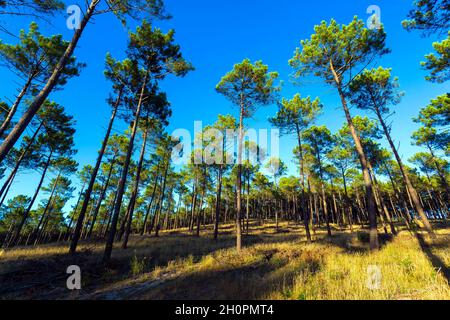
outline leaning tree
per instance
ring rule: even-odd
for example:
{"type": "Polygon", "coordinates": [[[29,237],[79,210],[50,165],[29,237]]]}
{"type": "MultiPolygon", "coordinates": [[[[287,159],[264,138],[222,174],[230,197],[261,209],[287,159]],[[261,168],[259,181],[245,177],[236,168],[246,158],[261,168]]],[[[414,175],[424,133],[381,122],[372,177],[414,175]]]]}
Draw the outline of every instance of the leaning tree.
{"type": "Polygon", "coordinates": [[[354,16],[354,20],[347,25],[340,25],[333,18],[328,25],[325,21],[314,27],[315,33],[308,39],[301,41],[302,48],[297,48],[294,57],[288,62],[295,70],[295,77],[301,77],[312,74],[325,80],[325,82],[335,87],[340,97],[342,105],[355,146],[361,166],[365,185],[369,216],[370,234],[370,249],[378,249],[377,216],[377,208],[375,202],[372,183],[365,154],[358,134],[353,124],[345,92],[353,77],[378,57],[389,52],[385,47],[386,35],[382,26],[378,29],[369,30],[365,26],[363,21],[354,16]]]}

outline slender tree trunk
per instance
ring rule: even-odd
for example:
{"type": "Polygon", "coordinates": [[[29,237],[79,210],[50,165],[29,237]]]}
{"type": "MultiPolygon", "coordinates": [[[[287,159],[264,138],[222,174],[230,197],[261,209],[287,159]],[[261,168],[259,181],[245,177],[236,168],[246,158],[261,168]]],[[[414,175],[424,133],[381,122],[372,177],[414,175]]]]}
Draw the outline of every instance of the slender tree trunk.
{"type": "Polygon", "coordinates": [[[222,182],[222,168],[221,166],[218,170],[217,184],[216,197],[215,211],[214,230],[214,240],[218,240],[219,224],[220,212],[221,206],[221,202],[222,182]]]}
{"type": "Polygon", "coordinates": [[[84,191],[85,183],[86,182],[84,182],[81,188],[81,189],[76,205],[73,210],[73,214],[72,216],[66,232],[67,232],[67,236],[66,234],[65,236],[64,234],[64,239],[70,240],[67,237],[68,234],[69,238],[71,232],[70,232],[74,219],[75,215],[81,201],[82,196],[84,191]]]}
{"type": "Polygon", "coordinates": [[[193,231],[194,219],[196,206],[197,200],[197,190],[198,178],[197,176],[194,182],[193,191],[193,193],[191,207],[191,211],[189,223],[189,231],[193,231]]]}
{"type": "Polygon", "coordinates": [[[37,187],[32,199],[27,209],[24,213],[20,222],[16,229],[16,231],[13,237],[11,238],[8,246],[12,246],[16,245],[18,238],[19,240],[20,233],[28,218],[32,207],[36,199],[41,187],[43,182],[52,158],[53,152],[50,152],[46,162],[44,166],[44,169],[37,187]]]}
{"type": "Polygon", "coordinates": [[[306,234],[307,242],[310,243],[312,242],[311,233],[310,234],[309,223],[308,211],[305,207],[306,202],[305,189],[304,167],[303,160],[303,151],[301,139],[301,132],[298,123],[296,123],[296,129],[297,137],[299,152],[300,176],[302,187],[302,204],[303,220],[306,234]]]}
{"type": "Polygon", "coordinates": [[[164,198],[167,179],[167,176],[170,165],[170,153],[167,155],[169,155],[167,160],[163,182],[162,188],[161,191],[161,197],[159,202],[155,211],[155,215],[156,223],[155,229],[156,231],[155,236],[158,237],[159,228],[160,228],[159,224],[159,220],[160,212],[162,209],[164,202],[164,198]]]}
{"type": "Polygon", "coordinates": [[[241,241],[242,233],[241,221],[242,207],[241,195],[242,193],[242,161],[243,139],[243,121],[244,111],[243,98],[242,100],[240,108],[239,130],[238,141],[238,157],[237,170],[236,193],[236,247],[238,252],[240,252],[242,247],[242,239],[241,241]]]}
{"type": "Polygon", "coordinates": [[[444,170],[442,168],[437,161],[436,158],[435,154],[432,148],[429,145],[427,146],[433,159],[433,161],[439,177],[440,177],[441,181],[445,188],[447,193],[447,196],[450,197],[450,187],[448,183],[447,182],[444,170]]]}
{"type": "Polygon", "coordinates": [[[250,233],[249,232],[249,214],[250,216],[249,207],[249,199],[250,181],[250,173],[247,177],[247,186],[246,203],[246,234],[250,233]]]}
{"type": "MultiPolygon", "coordinates": [[[[141,236],[144,234],[147,229],[147,226],[148,216],[151,210],[154,200],[159,177],[157,176],[157,172],[155,174],[155,182],[152,193],[150,203],[148,204],[144,220],[143,225],[141,232],[140,231],[141,236]]],[[[160,171],[159,170],[159,165],[158,163],[157,171],[160,171]]]]}
{"type": "Polygon", "coordinates": [[[88,207],[92,192],[97,176],[102,160],[110,135],[120,102],[122,93],[122,89],[120,89],[119,94],[115,103],[110,119],[108,127],[99,152],[95,166],[92,171],[89,182],[88,186],[85,193],[83,203],[78,217],[77,222],[72,238],[69,251],[70,254],[75,254],[77,246],[82,230],[85,217],[86,211],[88,207]]]}
{"type": "Polygon", "coordinates": [[[115,163],[116,153],[110,163],[110,168],[109,168],[107,177],[98,199],[97,204],[94,210],[93,215],[92,222],[90,226],[90,228],[87,234],[87,238],[90,238],[92,234],[97,218],[101,205],[106,194],[107,189],[109,186],[109,184],[112,173],[115,163]]]}
{"type": "Polygon", "coordinates": [[[44,230],[44,226],[41,231],[40,228],[45,218],[47,218],[47,214],[50,209],[52,204],[55,191],[60,177],[60,173],[59,172],[52,187],[51,191],[50,196],[45,207],[40,220],[39,221],[38,225],[36,228],[35,235],[36,233],[36,239],[34,245],[36,245],[40,236],[43,232],[44,230]]]}
{"type": "Polygon", "coordinates": [[[407,172],[404,167],[403,163],[393,142],[388,128],[386,125],[384,120],[378,108],[375,109],[375,110],[386,137],[393,152],[400,169],[401,173],[407,189],[409,192],[412,201],[421,219],[424,226],[428,233],[434,235],[432,227],[427,217],[424,212],[423,208],[420,202],[418,193],[410,181],[409,176],[407,172]]]}
{"type": "Polygon", "coordinates": [[[137,168],[135,182],[131,197],[129,203],[129,216],[125,230],[124,239],[122,245],[122,250],[127,248],[128,239],[131,231],[131,227],[132,223],[134,209],[139,190],[140,176],[142,168],[145,152],[147,140],[148,128],[145,128],[143,134],[143,140],[139,160],[137,168]]]}
{"type": "Polygon", "coordinates": [[[103,259],[103,263],[106,264],[110,261],[114,241],[117,228],[117,224],[121,208],[127,178],[132,154],[133,150],[134,142],[140,118],[141,108],[143,101],[145,89],[147,85],[147,81],[149,76],[149,72],[148,70],[144,77],[143,84],[141,90],[138,104],[133,125],[132,131],[122,172],[121,177],[119,181],[119,186],[117,192],[117,197],[114,209],[109,233],[105,248],[103,259]]]}
{"type": "Polygon", "coordinates": [[[6,189],[7,190],[5,190],[0,202],[0,207],[1,207],[6,199],[6,198],[13,183],[13,181],[15,177],[17,172],[10,176],[11,178],[8,182],[7,180],[7,185],[5,185],[6,189]]]}
{"type": "Polygon", "coordinates": [[[11,183],[15,176],[25,156],[29,151],[35,140],[39,132],[43,125],[43,121],[41,121],[38,127],[33,134],[33,135],[29,141],[25,149],[20,156],[15,165],[13,169],[5,182],[0,190],[0,195],[1,197],[10,183],[11,183]]]}
{"type": "Polygon", "coordinates": [[[14,116],[23,97],[26,93],[34,77],[32,75],[28,77],[27,81],[21,90],[10,110],[7,116],[4,121],[0,127],[0,137],[2,137],[8,128],[10,124],[12,119],[14,116]]]}
{"type": "Polygon", "coordinates": [[[353,124],[353,121],[348,108],[344,93],[342,89],[340,80],[335,70],[331,58],[330,60],[330,68],[333,74],[338,90],[350,131],[350,132],[355,143],[355,146],[362,169],[365,186],[368,211],[370,234],[370,249],[375,250],[379,249],[377,225],[377,210],[374,197],[372,183],[367,165],[366,156],[359,137],[353,124]]]}

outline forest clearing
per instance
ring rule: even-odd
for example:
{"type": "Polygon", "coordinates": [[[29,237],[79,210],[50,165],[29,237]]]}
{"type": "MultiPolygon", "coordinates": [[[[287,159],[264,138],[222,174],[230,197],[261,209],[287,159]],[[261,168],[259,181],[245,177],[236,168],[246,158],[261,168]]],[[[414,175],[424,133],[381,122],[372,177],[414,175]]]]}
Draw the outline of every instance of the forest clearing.
{"type": "Polygon", "coordinates": [[[382,248],[376,253],[369,254],[367,230],[358,228],[355,234],[336,225],[331,226],[336,232],[331,239],[327,239],[325,227],[319,228],[314,232],[314,243],[307,245],[304,231],[300,225],[287,222],[280,223],[277,233],[275,223],[267,223],[261,226],[256,222],[252,222],[249,234],[243,238],[245,249],[240,256],[234,249],[233,225],[225,225],[220,229],[223,236],[216,242],[212,240],[212,226],[206,226],[199,238],[184,229],[162,232],[159,237],[133,236],[127,251],[119,251],[113,255],[111,266],[105,270],[101,267],[101,244],[93,242],[80,244],[80,253],[74,257],[66,256],[66,244],[52,244],[29,248],[18,248],[2,253],[0,299],[175,299],[179,300],[218,299],[246,300],[251,299],[337,300],[344,299],[450,299],[450,288],[448,284],[450,273],[450,226],[446,223],[434,224],[438,238],[432,240],[424,233],[401,230],[397,236],[381,235],[382,248]],[[74,292],[66,289],[66,265],[79,264],[82,271],[82,290],[74,292]],[[382,272],[381,285],[376,289],[370,289],[367,285],[369,275],[367,269],[371,265],[377,265],[382,272]]]}
{"type": "Polygon", "coordinates": [[[195,1],[163,0],[0,0],[0,300],[450,300],[450,0],[377,1],[373,4],[351,1],[317,0],[311,3],[295,0],[195,1]]]}

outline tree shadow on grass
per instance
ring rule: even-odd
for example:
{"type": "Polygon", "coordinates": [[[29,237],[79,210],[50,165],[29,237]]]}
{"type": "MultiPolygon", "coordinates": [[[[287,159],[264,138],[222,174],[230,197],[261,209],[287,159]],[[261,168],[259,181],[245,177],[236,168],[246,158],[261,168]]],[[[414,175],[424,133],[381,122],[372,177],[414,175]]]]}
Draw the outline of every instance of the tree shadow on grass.
{"type": "Polygon", "coordinates": [[[251,300],[266,299],[270,294],[275,292],[285,298],[290,298],[296,277],[300,272],[315,273],[321,269],[323,260],[316,256],[309,256],[306,252],[287,258],[284,253],[274,249],[262,249],[262,258],[244,265],[235,266],[230,263],[221,263],[216,269],[200,270],[192,270],[178,276],[164,279],[165,275],[156,279],[143,281],[118,288],[108,289],[90,296],[91,299],[161,300],[251,300]]]}
{"type": "MultiPolygon", "coordinates": [[[[370,238],[368,231],[359,230],[353,233],[334,233],[331,237],[325,236],[316,240],[317,243],[326,244],[338,247],[345,250],[346,253],[351,254],[355,254],[368,253],[370,250],[369,246],[370,238]]],[[[392,234],[380,233],[378,236],[380,249],[384,247],[389,243],[393,241],[395,237],[392,234]]]]}
{"type": "MultiPolygon", "coordinates": [[[[11,264],[9,273],[0,274],[0,298],[10,297],[20,299],[27,298],[39,299],[56,298],[67,295],[66,282],[67,277],[66,270],[69,265],[79,265],[82,271],[82,286],[84,292],[90,292],[110,283],[131,278],[131,260],[135,259],[139,262],[145,264],[145,272],[149,272],[156,267],[163,267],[172,261],[179,259],[185,259],[191,256],[194,263],[198,262],[205,256],[219,250],[225,250],[235,247],[236,241],[234,235],[221,235],[216,243],[210,236],[195,237],[177,234],[179,235],[162,235],[158,238],[134,236],[130,239],[130,245],[128,249],[124,250],[118,247],[121,243],[116,243],[111,262],[105,270],[101,262],[103,252],[102,247],[98,250],[83,250],[74,255],[56,254],[30,259],[8,262],[11,264]]],[[[243,247],[263,243],[267,244],[291,241],[299,238],[298,234],[287,233],[279,234],[243,235],[243,247]]]]}
{"type": "Polygon", "coordinates": [[[422,234],[418,233],[416,233],[416,237],[418,240],[421,248],[423,252],[424,252],[428,259],[436,269],[440,270],[446,279],[448,284],[450,285],[450,270],[440,258],[432,252],[431,248],[434,246],[432,245],[427,244],[422,234]]]}

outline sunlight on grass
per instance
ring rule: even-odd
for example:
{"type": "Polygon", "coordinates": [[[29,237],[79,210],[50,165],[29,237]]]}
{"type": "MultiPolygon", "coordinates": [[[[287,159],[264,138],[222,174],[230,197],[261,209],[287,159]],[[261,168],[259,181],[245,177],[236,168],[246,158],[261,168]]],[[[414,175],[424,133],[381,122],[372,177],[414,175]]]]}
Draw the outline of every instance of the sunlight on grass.
{"type": "MultiPolygon", "coordinates": [[[[121,288],[130,288],[127,292],[133,292],[133,286],[154,283],[149,289],[126,298],[153,299],[307,299],[450,299],[450,290],[443,272],[435,267],[422,249],[417,237],[407,231],[402,231],[394,238],[381,235],[383,246],[378,252],[368,253],[363,229],[351,234],[349,230],[335,231],[332,239],[327,239],[325,229],[317,229],[314,243],[307,245],[302,227],[291,223],[281,223],[277,233],[273,224],[260,226],[253,222],[249,236],[244,237],[245,246],[241,252],[236,251],[232,225],[222,226],[226,231],[217,242],[211,240],[211,227],[203,231],[200,238],[190,235],[186,229],[163,233],[158,238],[133,236],[130,241],[130,250],[115,249],[113,257],[117,267],[105,271],[100,276],[102,284],[91,282],[92,292],[120,292],[121,288]],[[369,266],[376,266],[381,272],[379,287],[372,289],[368,288],[369,266]]],[[[4,252],[0,260],[14,264],[25,259],[38,259],[57,257],[68,259],[66,245],[49,245],[40,247],[22,248],[4,252]]],[[[432,241],[426,235],[422,235],[431,253],[441,261],[447,269],[450,264],[450,228],[437,229],[438,238],[432,241]]],[[[101,258],[102,244],[82,243],[81,255],[89,251],[87,259],[94,264],[101,258]]],[[[88,275],[91,270],[84,270],[88,275]]],[[[99,278],[93,274],[92,279],[99,278]]]]}

